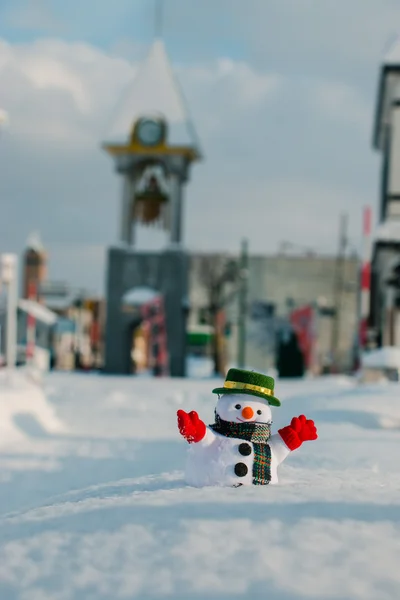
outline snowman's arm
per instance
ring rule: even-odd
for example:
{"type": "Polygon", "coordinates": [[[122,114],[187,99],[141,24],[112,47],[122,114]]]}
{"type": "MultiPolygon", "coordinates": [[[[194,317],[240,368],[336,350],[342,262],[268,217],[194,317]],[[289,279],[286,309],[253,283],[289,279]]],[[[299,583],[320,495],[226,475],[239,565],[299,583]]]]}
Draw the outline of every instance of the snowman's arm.
{"type": "Polygon", "coordinates": [[[287,457],[291,451],[285,443],[279,433],[272,435],[268,442],[271,448],[271,450],[278,464],[282,463],[287,457]]]}
{"type": "Polygon", "coordinates": [[[192,411],[187,413],[181,409],[177,411],[178,427],[180,434],[185,438],[188,443],[202,444],[204,446],[210,445],[216,437],[213,431],[208,427],[205,424],[199,417],[196,411],[192,411]]]}
{"type": "Polygon", "coordinates": [[[196,445],[204,447],[206,447],[212,444],[216,438],[216,436],[214,432],[210,427],[206,426],[206,431],[204,436],[200,441],[196,442],[196,445]]]}

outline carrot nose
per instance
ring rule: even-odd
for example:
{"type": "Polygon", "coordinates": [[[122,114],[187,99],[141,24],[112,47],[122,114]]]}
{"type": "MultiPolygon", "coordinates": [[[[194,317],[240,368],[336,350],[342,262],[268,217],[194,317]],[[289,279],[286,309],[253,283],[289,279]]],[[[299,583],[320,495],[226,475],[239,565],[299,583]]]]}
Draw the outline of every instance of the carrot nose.
{"type": "Polygon", "coordinates": [[[252,408],[250,407],[244,407],[242,411],[242,415],[244,419],[250,419],[254,416],[254,412],[252,408]]]}

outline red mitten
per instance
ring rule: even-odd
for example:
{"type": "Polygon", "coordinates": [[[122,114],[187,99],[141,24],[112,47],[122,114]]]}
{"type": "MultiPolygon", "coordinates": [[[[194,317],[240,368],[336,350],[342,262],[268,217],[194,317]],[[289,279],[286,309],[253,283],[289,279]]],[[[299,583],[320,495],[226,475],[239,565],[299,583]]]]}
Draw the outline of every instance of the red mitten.
{"type": "Polygon", "coordinates": [[[198,415],[196,411],[191,411],[189,414],[182,410],[177,410],[178,423],[178,427],[181,434],[189,443],[197,442],[201,441],[204,437],[206,433],[206,426],[203,421],[200,420],[198,415]]]}
{"type": "Polygon", "coordinates": [[[298,417],[294,417],[292,420],[290,425],[278,430],[278,432],[285,443],[291,451],[297,449],[305,441],[315,440],[318,438],[317,431],[313,420],[308,420],[303,414],[298,417]]]}

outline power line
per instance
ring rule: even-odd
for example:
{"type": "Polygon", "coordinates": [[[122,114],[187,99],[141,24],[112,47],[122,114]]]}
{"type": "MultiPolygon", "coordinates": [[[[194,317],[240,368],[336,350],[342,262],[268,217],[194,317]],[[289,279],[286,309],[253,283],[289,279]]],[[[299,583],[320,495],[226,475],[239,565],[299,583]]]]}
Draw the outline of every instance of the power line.
{"type": "Polygon", "coordinates": [[[163,27],[164,13],[163,8],[164,10],[164,5],[163,0],[155,0],[155,19],[154,23],[155,39],[162,39],[163,35],[163,27]]]}

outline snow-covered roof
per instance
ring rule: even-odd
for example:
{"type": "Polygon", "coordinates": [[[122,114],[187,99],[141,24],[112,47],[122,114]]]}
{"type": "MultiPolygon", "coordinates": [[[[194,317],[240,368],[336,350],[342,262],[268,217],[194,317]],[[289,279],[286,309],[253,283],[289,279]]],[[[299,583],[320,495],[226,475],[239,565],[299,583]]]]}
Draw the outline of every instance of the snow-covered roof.
{"type": "Polygon", "coordinates": [[[369,368],[380,369],[393,368],[395,369],[400,368],[400,347],[390,347],[383,347],[376,350],[372,350],[363,354],[361,358],[361,363],[364,368],[369,368]]]}
{"type": "Polygon", "coordinates": [[[74,302],[78,299],[78,293],[67,293],[64,295],[60,295],[42,294],[43,299],[46,305],[49,309],[56,310],[66,310],[73,306],[74,302]]]}
{"type": "Polygon", "coordinates": [[[44,306],[34,301],[25,299],[20,299],[18,302],[18,306],[20,310],[29,314],[39,321],[48,325],[52,325],[55,324],[59,316],[44,306]]]}
{"type": "Polygon", "coordinates": [[[126,306],[140,306],[155,299],[159,297],[159,293],[152,289],[147,287],[137,287],[133,288],[124,294],[122,298],[122,303],[126,306]]]}
{"type": "Polygon", "coordinates": [[[400,243],[400,219],[398,220],[393,219],[385,221],[378,226],[375,232],[374,237],[375,241],[382,242],[396,242],[400,243]]]}
{"type": "Polygon", "coordinates": [[[38,252],[43,252],[45,249],[40,236],[39,232],[35,231],[28,236],[26,243],[26,248],[38,252]]]}
{"type": "Polygon", "coordinates": [[[400,65],[400,36],[396,36],[396,38],[390,46],[389,50],[387,52],[384,57],[383,62],[384,65],[400,65]]]}
{"type": "Polygon", "coordinates": [[[133,125],[139,117],[156,115],[163,116],[168,124],[168,131],[167,144],[174,146],[185,146],[195,149],[200,153],[199,141],[189,114],[184,97],[167,55],[164,43],[160,40],[155,40],[145,61],[139,68],[135,78],[126,90],[116,111],[116,115],[107,133],[106,144],[112,145],[127,144],[129,141],[133,125]]]}

